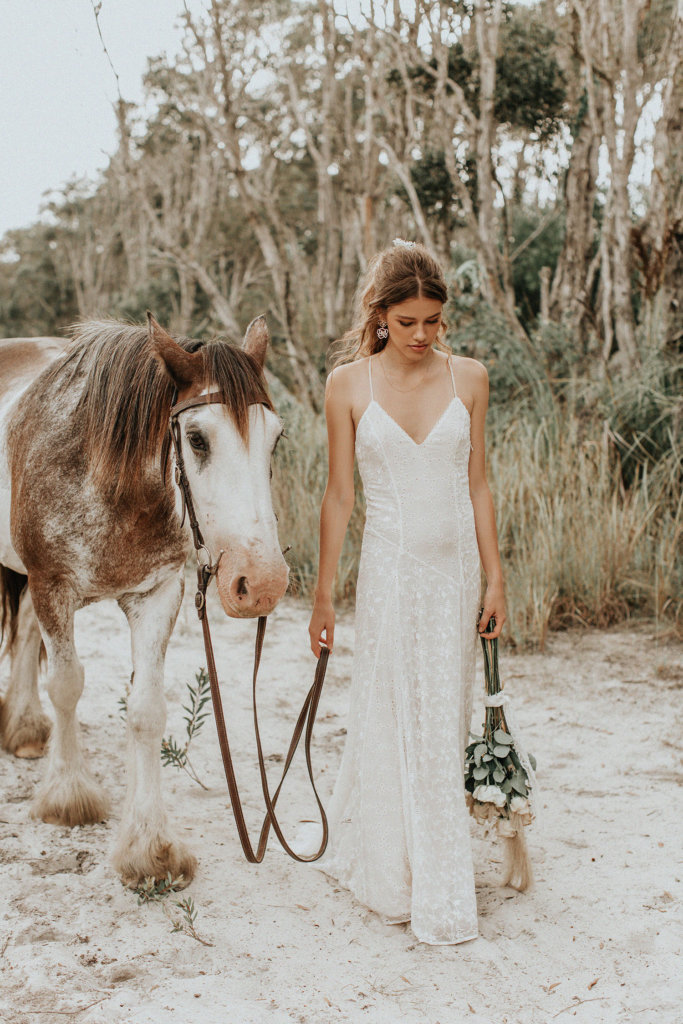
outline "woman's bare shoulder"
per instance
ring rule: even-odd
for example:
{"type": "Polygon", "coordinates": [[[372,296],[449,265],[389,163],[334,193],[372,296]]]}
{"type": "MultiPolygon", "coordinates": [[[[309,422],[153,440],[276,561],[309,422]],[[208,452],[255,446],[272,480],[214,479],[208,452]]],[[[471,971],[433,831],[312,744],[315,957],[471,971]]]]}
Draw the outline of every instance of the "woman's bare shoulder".
{"type": "Polygon", "coordinates": [[[474,388],[486,387],[488,384],[488,372],[486,366],[477,359],[470,357],[458,355],[453,355],[454,365],[454,369],[460,374],[462,378],[474,388]]]}
{"type": "Polygon", "coordinates": [[[453,367],[456,378],[458,395],[466,406],[471,415],[476,407],[486,408],[488,404],[489,388],[487,368],[479,361],[471,357],[457,355],[453,355],[453,367]]]}
{"type": "Polygon", "coordinates": [[[327,395],[331,396],[333,392],[337,392],[340,397],[349,398],[358,390],[358,386],[363,380],[367,380],[368,368],[368,356],[354,361],[337,365],[328,375],[326,387],[327,395]]]}

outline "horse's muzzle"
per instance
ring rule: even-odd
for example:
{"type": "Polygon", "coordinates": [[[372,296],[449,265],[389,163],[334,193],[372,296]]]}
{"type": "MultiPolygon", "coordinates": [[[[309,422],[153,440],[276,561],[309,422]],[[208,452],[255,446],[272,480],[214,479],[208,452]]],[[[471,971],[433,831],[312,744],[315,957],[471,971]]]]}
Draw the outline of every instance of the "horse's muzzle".
{"type": "Polygon", "coordinates": [[[256,617],[269,614],[285,594],[288,583],[288,568],[282,556],[274,565],[265,564],[260,560],[246,564],[240,564],[240,560],[234,560],[232,565],[224,564],[225,558],[221,562],[216,577],[217,588],[224,611],[229,617],[256,617]]]}

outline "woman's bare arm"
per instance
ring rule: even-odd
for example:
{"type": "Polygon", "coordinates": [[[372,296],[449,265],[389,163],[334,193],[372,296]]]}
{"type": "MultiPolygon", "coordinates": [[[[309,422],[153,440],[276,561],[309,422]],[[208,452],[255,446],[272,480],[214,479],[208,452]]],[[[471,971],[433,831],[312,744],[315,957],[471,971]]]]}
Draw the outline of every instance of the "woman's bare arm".
{"type": "Polygon", "coordinates": [[[326,387],[325,408],[327,426],[329,463],[327,484],[321,505],[320,524],[320,550],[318,576],[313,610],[309,627],[312,651],[318,658],[322,641],[331,649],[333,644],[335,616],[332,600],[332,589],[344,538],[354,503],[354,454],[355,432],[351,411],[349,382],[341,367],[329,374],[326,387]]]}
{"type": "Polygon", "coordinates": [[[491,616],[495,616],[496,625],[490,637],[499,637],[506,618],[503,575],[499,551],[493,501],[486,477],[484,432],[489,393],[488,373],[482,364],[473,361],[468,368],[472,383],[473,405],[471,416],[471,437],[472,449],[469,462],[469,489],[474,512],[475,525],[479,552],[487,583],[479,631],[485,631],[491,616]]]}

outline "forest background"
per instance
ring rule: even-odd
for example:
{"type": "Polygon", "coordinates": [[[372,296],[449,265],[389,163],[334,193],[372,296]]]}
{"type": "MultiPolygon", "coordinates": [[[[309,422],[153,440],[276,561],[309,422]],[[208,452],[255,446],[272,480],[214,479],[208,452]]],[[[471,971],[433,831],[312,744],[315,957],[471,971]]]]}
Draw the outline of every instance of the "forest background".
{"type": "MultiPolygon", "coordinates": [[[[448,340],[455,352],[479,358],[488,368],[492,400],[487,422],[488,460],[508,594],[508,639],[520,646],[543,645],[547,632],[576,622],[604,626],[635,616],[652,618],[667,631],[682,629],[681,519],[681,284],[683,223],[683,90],[680,67],[683,31],[682,0],[540,0],[536,3],[379,0],[348,9],[343,0],[208,0],[204,17],[185,12],[180,55],[149,59],[143,104],[117,103],[118,146],[98,181],[72,181],[62,188],[39,223],[7,233],[0,243],[0,335],[58,335],[82,317],[107,316],[142,322],[147,307],[174,333],[240,339],[250,318],[265,311],[273,340],[268,379],[290,439],[278,447],[274,483],[282,544],[291,544],[292,588],[306,595],[313,585],[317,560],[317,517],[326,475],[323,386],[333,342],[349,327],[358,277],[372,254],[397,236],[422,241],[437,253],[449,278],[448,340]]],[[[360,489],[336,584],[339,598],[353,595],[363,519],[360,489]]]]}

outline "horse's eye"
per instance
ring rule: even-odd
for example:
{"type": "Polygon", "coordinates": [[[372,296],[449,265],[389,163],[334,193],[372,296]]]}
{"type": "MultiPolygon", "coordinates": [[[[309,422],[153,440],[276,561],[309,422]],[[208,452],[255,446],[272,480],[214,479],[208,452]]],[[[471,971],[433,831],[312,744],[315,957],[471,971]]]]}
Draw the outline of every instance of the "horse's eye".
{"type": "Polygon", "coordinates": [[[195,452],[204,453],[208,451],[208,446],[202,434],[196,431],[192,431],[187,434],[187,439],[191,447],[195,452]]]}

